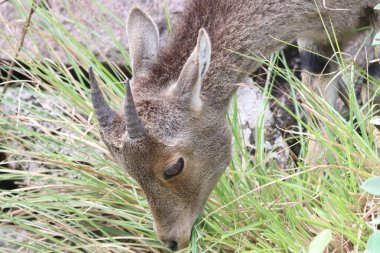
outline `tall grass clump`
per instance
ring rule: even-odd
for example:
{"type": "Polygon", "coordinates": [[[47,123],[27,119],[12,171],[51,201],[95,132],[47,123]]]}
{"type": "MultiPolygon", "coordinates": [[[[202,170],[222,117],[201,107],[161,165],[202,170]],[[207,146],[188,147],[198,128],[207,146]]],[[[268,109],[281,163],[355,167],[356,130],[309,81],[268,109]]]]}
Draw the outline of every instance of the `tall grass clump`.
{"type": "MultiPolygon", "coordinates": [[[[11,190],[0,189],[0,229],[18,232],[18,238],[5,236],[0,239],[6,247],[0,248],[1,252],[168,252],[158,240],[152,228],[153,219],[141,189],[125,172],[114,163],[99,137],[98,127],[91,104],[86,70],[91,66],[99,77],[103,92],[113,108],[120,106],[124,96],[123,81],[127,76],[110,60],[100,63],[89,48],[71,35],[59,21],[61,17],[44,5],[32,6],[32,1],[10,0],[25,21],[32,7],[34,11],[27,33],[37,34],[51,56],[44,59],[36,46],[33,51],[20,48],[19,53],[0,51],[15,63],[1,64],[2,73],[20,73],[1,85],[10,87],[1,98],[1,108],[9,108],[0,112],[0,151],[7,154],[8,158],[0,168],[0,180],[16,180],[19,188],[11,190]],[[55,53],[57,47],[65,53],[65,60],[55,53]]],[[[380,174],[380,161],[371,120],[377,112],[372,98],[361,105],[353,89],[361,75],[371,85],[378,87],[378,81],[366,75],[366,71],[342,59],[337,48],[335,61],[340,64],[340,73],[348,89],[349,113],[345,118],[301,83],[287,66],[281,53],[268,60],[245,56],[266,63],[269,71],[263,92],[269,100],[275,77],[284,78],[290,85],[289,97],[293,100],[294,110],[285,107],[297,121],[301,150],[300,158],[287,170],[279,170],[271,163],[264,147],[263,121],[259,119],[255,139],[256,152],[253,158],[244,146],[236,103],[232,104],[231,113],[228,117],[234,136],[232,160],[229,167],[219,181],[193,231],[191,246],[185,252],[307,252],[317,245],[326,244],[328,252],[363,251],[374,228],[373,222],[379,214],[380,197],[364,193],[360,187],[364,180],[380,174]],[[303,163],[309,140],[316,140],[322,146],[322,155],[317,164],[312,166],[303,163]],[[302,102],[296,99],[295,93],[301,94],[302,102]],[[310,115],[307,123],[302,115],[310,115]],[[286,67],[278,68],[278,62],[286,67]]],[[[105,39],[70,15],[64,18],[79,31],[85,41],[91,34],[97,38],[96,45],[111,44],[129,65],[128,53],[116,39],[105,39]]],[[[0,38],[11,44],[19,45],[19,38],[13,37],[2,30],[0,38]]],[[[123,22],[104,10],[100,2],[94,1],[100,12],[113,22],[123,22]]],[[[108,25],[95,17],[91,22],[98,22],[99,26],[108,25]]],[[[108,38],[116,38],[110,29],[108,38]]],[[[263,109],[269,101],[264,100],[263,109]]]]}

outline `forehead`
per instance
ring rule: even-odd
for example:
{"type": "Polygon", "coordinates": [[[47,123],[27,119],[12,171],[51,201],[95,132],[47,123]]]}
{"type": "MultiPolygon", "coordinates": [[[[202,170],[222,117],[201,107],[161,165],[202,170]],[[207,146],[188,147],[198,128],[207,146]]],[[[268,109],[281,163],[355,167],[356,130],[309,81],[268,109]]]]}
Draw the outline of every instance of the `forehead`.
{"type": "Polygon", "coordinates": [[[175,140],[183,127],[186,120],[186,114],[181,107],[176,105],[174,101],[169,98],[163,98],[158,97],[154,98],[150,98],[142,99],[136,102],[136,106],[140,117],[143,120],[145,129],[149,134],[151,136],[157,140],[155,144],[161,143],[165,143],[171,145],[175,140]]]}
{"type": "Polygon", "coordinates": [[[124,149],[124,161],[125,169],[129,172],[134,176],[145,174],[155,173],[156,170],[160,170],[161,166],[166,166],[166,164],[171,158],[174,154],[176,149],[174,148],[158,142],[153,139],[148,137],[148,138],[138,141],[134,143],[127,143],[124,149]]]}

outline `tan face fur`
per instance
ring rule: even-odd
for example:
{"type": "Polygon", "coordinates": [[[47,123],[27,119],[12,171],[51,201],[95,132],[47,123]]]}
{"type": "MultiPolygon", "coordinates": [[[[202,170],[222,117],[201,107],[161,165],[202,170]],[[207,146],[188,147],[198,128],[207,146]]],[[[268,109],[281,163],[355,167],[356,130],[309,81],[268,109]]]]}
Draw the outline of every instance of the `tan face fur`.
{"type": "Polygon", "coordinates": [[[205,203],[211,191],[229,162],[231,135],[226,123],[225,112],[211,107],[204,104],[201,97],[201,88],[202,80],[206,75],[211,55],[211,44],[207,33],[203,28],[199,32],[197,42],[193,52],[187,61],[177,79],[153,89],[145,90],[146,83],[149,78],[149,69],[157,54],[159,38],[156,26],[146,14],[138,9],[132,9],[127,24],[127,30],[132,61],[133,79],[126,84],[127,96],[123,115],[116,113],[106,105],[91,70],[89,75],[92,79],[92,94],[94,106],[100,125],[101,136],[114,158],[141,186],[146,195],[155,220],[154,226],[158,236],[170,249],[177,250],[186,247],[189,243],[192,227],[196,219],[202,211],[205,203]]]}
{"type": "Polygon", "coordinates": [[[192,227],[196,219],[201,212],[209,194],[221,174],[228,164],[229,158],[229,147],[230,135],[227,127],[224,133],[218,132],[206,139],[205,137],[190,133],[188,136],[178,137],[174,143],[160,143],[152,137],[148,137],[140,142],[130,143],[125,139],[124,146],[120,149],[112,152],[113,155],[132,177],[140,184],[146,195],[155,220],[155,229],[160,240],[169,246],[171,241],[175,241],[178,245],[177,250],[187,246],[189,242],[192,227]],[[166,169],[176,163],[181,157],[184,161],[184,166],[181,172],[175,176],[169,179],[165,179],[164,173],[166,169]],[[226,143],[214,145],[213,138],[224,139],[226,143]],[[224,158],[220,155],[214,158],[213,153],[225,154],[224,158]]]}

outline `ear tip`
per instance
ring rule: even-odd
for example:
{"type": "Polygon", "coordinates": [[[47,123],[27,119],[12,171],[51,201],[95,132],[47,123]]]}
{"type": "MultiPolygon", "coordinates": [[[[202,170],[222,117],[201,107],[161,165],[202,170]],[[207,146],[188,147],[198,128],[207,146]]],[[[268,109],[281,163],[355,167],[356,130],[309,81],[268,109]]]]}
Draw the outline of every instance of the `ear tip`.
{"type": "Polygon", "coordinates": [[[200,27],[198,34],[200,35],[204,35],[208,36],[208,34],[207,30],[203,27],[201,29],[200,27]]]}
{"type": "Polygon", "coordinates": [[[154,22],[154,21],[150,15],[142,9],[137,6],[135,6],[130,9],[127,20],[127,28],[128,30],[135,25],[135,22],[138,22],[144,20],[149,22],[153,24],[154,30],[155,30],[157,34],[157,38],[159,36],[159,32],[157,27],[154,22]]]}
{"type": "Polygon", "coordinates": [[[210,44],[211,43],[209,35],[205,28],[202,27],[202,29],[201,27],[198,33],[198,41],[200,40],[204,40],[202,41],[206,40],[206,43],[210,44]]]}
{"type": "Polygon", "coordinates": [[[199,29],[199,33],[200,33],[203,32],[201,33],[206,32],[206,29],[203,27],[202,27],[199,29]]]}
{"type": "Polygon", "coordinates": [[[129,12],[129,16],[133,15],[131,14],[139,13],[143,13],[143,12],[139,7],[135,6],[131,8],[129,12]]]}
{"type": "Polygon", "coordinates": [[[135,6],[131,8],[129,12],[128,19],[128,24],[133,18],[137,18],[143,16],[143,17],[147,17],[151,19],[149,15],[147,13],[137,6],[135,6]]]}
{"type": "Polygon", "coordinates": [[[141,9],[139,7],[135,6],[133,7],[129,10],[127,21],[127,24],[131,24],[131,20],[135,19],[134,18],[134,17],[139,16],[143,13],[141,9]]]}

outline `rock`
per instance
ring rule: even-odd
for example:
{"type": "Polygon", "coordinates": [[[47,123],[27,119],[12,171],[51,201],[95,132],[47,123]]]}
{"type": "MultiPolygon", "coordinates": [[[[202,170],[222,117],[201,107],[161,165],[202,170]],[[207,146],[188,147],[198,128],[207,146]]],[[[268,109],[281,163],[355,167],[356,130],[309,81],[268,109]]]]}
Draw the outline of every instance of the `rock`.
{"type": "Polygon", "coordinates": [[[239,88],[237,92],[237,103],[240,121],[243,129],[243,138],[248,149],[250,149],[252,155],[254,155],[256,148],[254,135],[256,129],[259,124],[261,114],[263,118],[264,139],[265,139],[264,145],[265,151],[270,158],[267,163],[274,161],[279,169],[287,169],[290,162],[288,145],[284,139],[281,132],[274,123],[275,119],[273,113],[270,111],[269,106],[265,106],[265,103],[269,103],[269,101],[265,101],[264,95],[261,89],[253,85],[247,85],[249,86],[239,88]]]}

